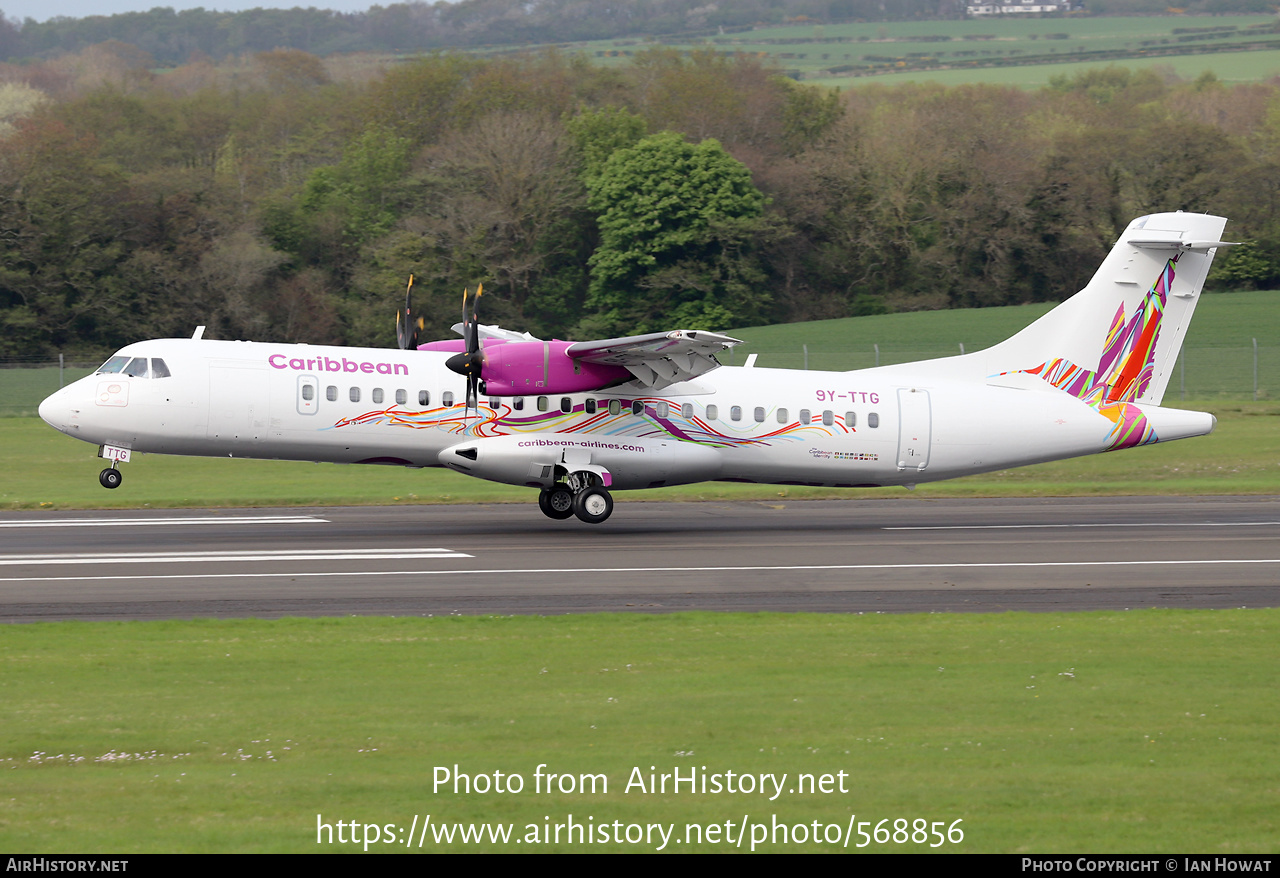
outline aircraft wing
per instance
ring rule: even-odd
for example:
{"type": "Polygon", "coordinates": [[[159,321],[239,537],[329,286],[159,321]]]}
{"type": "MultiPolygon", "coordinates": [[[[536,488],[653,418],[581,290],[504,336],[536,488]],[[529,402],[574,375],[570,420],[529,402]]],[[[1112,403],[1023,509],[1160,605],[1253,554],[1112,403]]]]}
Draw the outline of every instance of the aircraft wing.
{"type": "Polygon", "coordinates": [[[714,358],[716,354],[742,343],[737,339],[707,331],[691,330],[676,330],[668,332],[573,343],[564,351],[569,358],[586,362],[625,367],[642,384],[655,390],[661,390],[671,385],[691,379],[717,368],[721,364],[714,358]]]}
{"type": "MultiPolygon", "coordinates": [[[[541,341],[528,333],[521,333],[504,329],[497,325],[478,324],[478,334],[483,339],[497,339],[508,342],[541,341]]],[[[459,335],[465,337],[464,325],[458,322],[450,328],[459,335]]]]}

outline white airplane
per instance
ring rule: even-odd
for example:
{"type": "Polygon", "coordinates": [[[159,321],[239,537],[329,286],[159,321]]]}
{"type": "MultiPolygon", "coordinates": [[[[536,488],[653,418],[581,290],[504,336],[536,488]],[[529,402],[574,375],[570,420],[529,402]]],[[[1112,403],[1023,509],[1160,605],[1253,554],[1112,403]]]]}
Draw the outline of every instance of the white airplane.
{"type": "Polygon", "coordinates": [[[551,518],[601,523],[613,512],[611,492],[712,480],[854,488],[914,484],[1206,434],[1216,426],[1213,415],[1159,405],[1209,269],[1227,220],[1179,211],[1135,219],[1084,289],[1002,344],[961,356],[847,372],[802,371],[719,365],[714,356],[739,342],[713,332],[681,331],[582,343],[549,342],[478,323],[464,293],[463,339],[418,345],[407,298],[398,326],[401,350],[204,340],[200,337],[143,341],[125,346],[97,371],[44,399],[38,412],[51,427],[95,445],[111,465],[99,474],[104,488],[121,485],[120,464],[137,452],[429,467],[442,466],[482,479],[538,488],[540,509],[551,518]]]}

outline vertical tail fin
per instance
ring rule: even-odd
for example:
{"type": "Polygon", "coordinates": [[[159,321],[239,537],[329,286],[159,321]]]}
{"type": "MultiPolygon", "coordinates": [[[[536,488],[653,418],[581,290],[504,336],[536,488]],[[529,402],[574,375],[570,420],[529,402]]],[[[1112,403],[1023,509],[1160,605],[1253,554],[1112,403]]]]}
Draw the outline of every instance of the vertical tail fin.
{"type": "Polygon", "coordinates": [[[1095,406],[1122,403],[1160,404],[1217,248],[1231,245],[1220,240],[1226,218],[1178,212],[1143,216],[1129,225],[1086,288],[1010,339],[984,352],[991,372],[1024,372],[1036,375],[1095,406]]]}

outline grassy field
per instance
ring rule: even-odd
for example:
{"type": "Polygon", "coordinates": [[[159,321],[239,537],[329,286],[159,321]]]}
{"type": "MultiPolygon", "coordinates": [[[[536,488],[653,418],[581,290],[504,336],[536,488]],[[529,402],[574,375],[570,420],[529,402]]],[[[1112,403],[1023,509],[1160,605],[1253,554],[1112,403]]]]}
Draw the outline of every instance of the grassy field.
{"type": "MultiPolygon", "coordinates": [[[[521,838],[572,817],[580,824],[676,824],[668,850],[689,850],[684,824],[809,824],[837,834],[855,821],[959,822],[964,838],[941,849],[968,852],[1274,852],[1280,840],[1280,752],[1275,745],[1280,610],[916,616],[714,615],[164,622],[24,625],[0,629],[0,687],[7,718],[0,730],[0,848],[13,852],[358,851],[363,845],[316,845],[317,821],[378,824],[380,840],[429,814],[433,825],[503,821],[521,838]],[[652,773],[787,773],[782,794],[625,791],[636,767],[647,784],[652,773]],[[432,780],[455,767],[469,775],[519,773],[525,788],[518,794],[436,792],[432,780]],[[562,775],[603,774],[609,790],[536,793],[534,775],[539,764],[562,775]],[[792,792],[800,773],[831,776],[830,792],[792,792]]],[[[653,850],[660,843],[438,845],[429,832],[423,850],[653,850]]],[[[836,850],[840,843],[779,841],[759,851],[836,850]]],[[[925,843],[889,842],[868,850],[929,850],[925,843]]],[[[370,850],[404,849],[378,841],[370,850]]]]}
{"type": "Polygon", "coordinates": [[[829,25],[800,24],[689,38],[639,38],[563,44],[562,50],[582,53],[597,64],[623,66],[638,53],[658,46],[687,52],[702,49],[754,55],[800,79],[830,85],[855,86],[871,81],[894,82],[901,74],[882,79],[880,74],[906,68],[926,68],[909,78],[948,82],[1005,82],[1031,88],[1045,84],[1052,73],[1073,72],[1081,61],[1146,66],[1161,63],[1190,78],[1209,68],[1227,81],[1260,81],[1275,72],[1280,36],[1266,31],[1276,21],[1270,15],[1230,15],[1203,17],[1168,15],[1164,16],[1039,18],[1014,16],[956,21],[872,22],[829,25]],[[1251,46],[1246,53],[1228,50],[1251,46]],[[860,74],[877,73],[869,80],[860,74]]]}
{"type": "Polygon", "coordinates": [[[1015,86],[1026,89],[1042,88],[1050,84],[1051,78],[1057,76],[1073,77],[1089,68],[1113,64],[1133,70],[1154,70],[1160,74],[1171,73],[1184,80],[1193,80],[1208,70],[1225,83],[1240,83],[1264,81],[1280,75],[1280,50],[1199,55],[1134,58],[1111,62],[1067,62],[1005,67],[962,69],[932,69],[903,72],[888,72],[866,77],[817,76],[805,81],[810,84],[841,88],[856,88],[874,84],[888,86],[909,82],[935,82],[945,86],[954,86],[977,83],[1015,86]]]}
{"type": "Polygon", "coordinates": [[[0,417],[31,417],[36,415],[39,402],[62,386],[92,373],[100,363],[88,364],[78,364],[61,369],[56,365],[33,367],[8,367],[0,369],[0,417]]]}
{"type": "MultiPolygon", "coordinates": [[[[879,346],[882,365],[950,355],[983,349],[1009,337],[1054,307],[1051,303],[1008,307],[903,313],[738,329],[730,333],[746,342],[732,351],[730,362],[741,364],[750,353],[759,353],[758,365],[795,369],[803,367],[803,347],[808,345],[810,368],[840,370],[876,366],[874,346],[879,346]]],[[[1252,398],[1252,341],[1256,338],[1260,352],[1260,387],[1280,394],[1275,382],[1280,375],[1280,291],[1207,294],[1198,305],[1185,349],[1188,353],[1186,380],[1188,398],[1223,397],[1252,398]]],[[[1167,401],[1180,396],[1177,383],[1172,383],[1167,401]]]]}

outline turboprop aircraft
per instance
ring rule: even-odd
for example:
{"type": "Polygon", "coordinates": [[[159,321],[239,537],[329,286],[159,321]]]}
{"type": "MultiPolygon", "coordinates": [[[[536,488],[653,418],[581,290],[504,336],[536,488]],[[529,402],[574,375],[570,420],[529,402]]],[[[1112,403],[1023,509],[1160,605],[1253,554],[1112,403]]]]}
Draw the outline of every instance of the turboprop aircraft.
{"type": "Polygon", "coordinates": [[[95,372],[43,400],[39,415],[57,430],[96,445],[110,464],[98,477],[107,489],[121,485],[120,465],[136,452],[449,468],[475,477],[538,489],[540,511],[552,518],[601,523],[613,512],[612,491],[712,480],[857,488],[919,483],[1207,434],[1216,426],[1213,415],[1159,405],[1217,248],[1226,219],[1176,211],[1132,221],[1087,287],[1002,344],[967,355],[847,372],[804,371],[721,366],[715,356],[739,342],[727,336],[692,329],[589,342],[546,341],[477,322],[476,296],[464,298],[461,339],[419,344],[409,297],[398,319],[399,350],[205,340],[201,335],[128,344],[95,372]]]}

